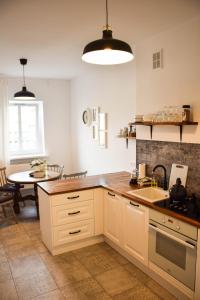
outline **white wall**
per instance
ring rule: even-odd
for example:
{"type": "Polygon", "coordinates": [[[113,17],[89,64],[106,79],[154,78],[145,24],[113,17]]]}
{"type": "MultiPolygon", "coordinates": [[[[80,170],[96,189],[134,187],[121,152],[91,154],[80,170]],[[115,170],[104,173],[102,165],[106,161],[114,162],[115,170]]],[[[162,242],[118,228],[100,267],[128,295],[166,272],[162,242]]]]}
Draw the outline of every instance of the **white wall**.
{"type": "MultiPolygon", "coordinates": [[[[42,79],[27,79],[27,89],[35,93],[38,100],[42,100],[44,104],[44,117],[45,137],[45,141],[47,156],[47,160],[51,163],[64,164],[66,173],[71,171],[71,156],[70,139],[69,135],[70,131],[70,124],[69,120],[70,116],[70,82],[66,80],[42,79]]],[[[8,95],[9,99],[13,100],[13,94],[21,89],[22,85],[22,80],[17,78],[10,78],[8,81],[8,95]]]]}
{"type": "MultiPolygon", "coordinates": [[[[154,113],[162,109],[167,105],[177,105],[190,104],[193,109],[193,119],[200,122],[200,34],[200,18],[195,18],[174,28],[147,39],[137,45],[137,91],[137,103],[136,105],[138,114],[143,114],[154,113]],[[152,54],[163,47],[164,64],[164,68],[159,70],[152,70],[152,54]]],[[[153,139],[158,140],[175,141],[179,141],[179,129],[176,127],[162,127],[156,126],[153,130],[153,139]]],[[[185,126],[183,133],[183,142],[189,142],[200,143],[200,126],[185,126]]],[[[149,127],[137,126],[137,137],[143,139],[150,139],[149,127]]]]}
{"type": "Polygon", "coordinates": [[[120,129],[125,127],[131,121],[132,117],[135,113],[136,90],[135,81],[135,61],[131,63],[112,67],[108,66],[100,66],[88,65],[83,75],[71,81],[71,125],[72,151],[73,171],[79,171],[88,170],[89,174],[98,174],[108,172],[127,170],[130,171],[131,167],[130,163],[135,161],[135,140],[130,140],[128,150],[126,147],[125,140],[116,137],[120,129]],[[92,140],[92,128],[84,125],[82,121],[82,113],[87,107],[91,108],[99,106],[101,111],[107,113],[108,117],[108,145],[107,149],[100,148],[96,141],[92,140]]]}

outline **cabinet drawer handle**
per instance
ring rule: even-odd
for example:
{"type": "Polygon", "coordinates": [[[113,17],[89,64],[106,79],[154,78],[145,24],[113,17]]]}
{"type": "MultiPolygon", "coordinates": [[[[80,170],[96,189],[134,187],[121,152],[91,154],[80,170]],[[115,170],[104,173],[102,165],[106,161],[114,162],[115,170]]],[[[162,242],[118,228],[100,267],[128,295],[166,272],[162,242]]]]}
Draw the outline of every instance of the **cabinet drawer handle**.
{"type": "Polygon", "coordinates": [[[67,199],[75,199],[81,197],[78,195],[76,196],[67,197],[67,199]]]}
{"type": "Polygon", "coordinates": [[[113,196],[111,197],[115,197],[115,194],[113,194],[109,192],[108,191],[108,195],[113,196]]]}
{"type": "Polygon", "coordinates": [[[130,205],[137,207],[139,207],[139,204],[134,204],[134,203],[130,201],[130,203],[129,201],[130,205]]]}
{"type": "Polygon", "coordinates": [[[70,235],[75,234],[77,234],[81,232],[81,230],[76,230],[78,231],[70,232],[69,233],[70,235]]]}
{"type": "Polygon", "coordinates": [[[80,213],[80,211],[78,211],[74,212],[68,213],[68,215],[75,215],[80,213]]]}

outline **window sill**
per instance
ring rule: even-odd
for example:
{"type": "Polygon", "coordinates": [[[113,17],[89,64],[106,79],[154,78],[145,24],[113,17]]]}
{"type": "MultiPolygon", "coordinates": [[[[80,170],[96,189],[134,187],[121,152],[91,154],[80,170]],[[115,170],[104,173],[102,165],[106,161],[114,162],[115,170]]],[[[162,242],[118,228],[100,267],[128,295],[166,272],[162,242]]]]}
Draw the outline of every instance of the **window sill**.
{"type": "Polygon", "coordinates": [[[48,155],[46,154],[36,154],[34,155],[28,155],[18,156],[14,156],[10,157],[10,163],[11,165],[14,164],[27,163],[31,163],[29,162],[35,159],[44,158],[42,159],[47,158],[48,158],[48,155]]]}

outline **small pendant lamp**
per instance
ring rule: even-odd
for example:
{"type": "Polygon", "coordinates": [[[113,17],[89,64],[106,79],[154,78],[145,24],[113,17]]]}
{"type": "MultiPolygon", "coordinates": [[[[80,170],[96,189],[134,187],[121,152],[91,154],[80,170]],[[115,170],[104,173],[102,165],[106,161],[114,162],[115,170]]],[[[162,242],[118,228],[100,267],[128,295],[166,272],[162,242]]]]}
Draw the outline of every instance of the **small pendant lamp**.
{"type": "Polygon", "coordinates": [[[14,99],[19,100],[31,100],[35,99],[35,94],[27,90],[25,83],[25,76],[24,67],[27,63],[27,59],[23,58],[21,58],[20,61],[20,63],[23,67],[23,86],[21,91],[15,93],[14,95],[14,99]]]}
{"type": "Polygon", "coordinates": [[[103,29],[103,34],[102,39],[100,39],[93,41],[86,45],[83,51],[82,60],[88,63],[94,64],[105,65],[112,65],[125,63],[131,61],[134,57],[131,47],[125,42],[117,39],[112,38],[112,31],[109,26],[108,23],[108,0],[106,0],[106,27],[104,31],[103,29]]]}

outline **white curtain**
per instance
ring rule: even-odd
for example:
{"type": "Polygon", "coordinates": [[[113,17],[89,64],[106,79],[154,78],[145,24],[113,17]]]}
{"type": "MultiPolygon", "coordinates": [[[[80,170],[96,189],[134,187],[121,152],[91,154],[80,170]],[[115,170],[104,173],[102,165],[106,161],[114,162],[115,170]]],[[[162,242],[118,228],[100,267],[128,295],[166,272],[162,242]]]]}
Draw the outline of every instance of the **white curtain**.
{"type": "Polygon", "coordinates": [[[5,166],[9,164],[9,153],[8,148],[9,144],[8,125],[8,107],[9,103],[8,96],[7,90],[8,92],[8,83],[6,79],[2,78],[0,78],[0,166],[5,166]]]}

